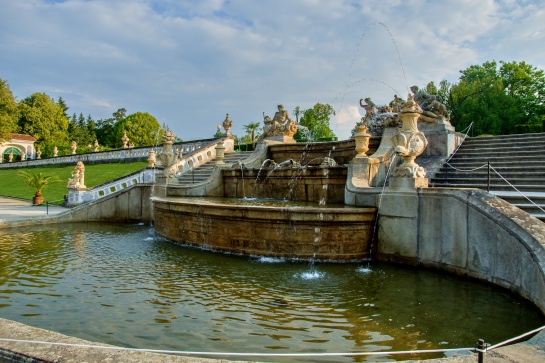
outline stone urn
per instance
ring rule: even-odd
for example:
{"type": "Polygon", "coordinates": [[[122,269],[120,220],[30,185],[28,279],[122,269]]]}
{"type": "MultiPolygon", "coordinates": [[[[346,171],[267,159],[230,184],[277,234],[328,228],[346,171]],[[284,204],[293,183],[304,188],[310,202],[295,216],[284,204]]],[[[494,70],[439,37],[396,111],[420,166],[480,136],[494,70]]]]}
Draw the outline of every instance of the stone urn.
{"type": "Polygon", "coordinates": [[[128,144],[129,140],[129,139],[125,131],[121,139],[121,140],[123,144],[123,148],[125,149],[128,148],[127,142],[128,144]]]}
{"type": "Polygon", "coordinates": [[[410,94],[406,103],[405,102],[399,116],[402,122],[401,130],[393,137],[394,150],[395,154],[402,157],[403,163],[394,170],[392,176],[398,178],[423,178],[427,175],[424,169],[414,162],[415,158],[421,154],[427,146],[428,142],[423,132],[419,132],[417,124],[422,111],[410,94]]]}
{"type": "Polygon", "coordinates": [[[356,144],[355,149],[357,153],[356,158],[367,157],[366,153],[369,149],[369,142],[371,135],[367,133],[368,127],[365,125],[357,125],[356,128],[357,132],[354,136],[355,142],[356,144]]]}
{"type": "Polygon", "coordinates": [[[229,114],[226,114],[226,117],[222,124],[224,129],[225,129],[227,137],[228,136],[232,136],[230,130],[232,126],[232,122],[229,117],[229,114]]]}

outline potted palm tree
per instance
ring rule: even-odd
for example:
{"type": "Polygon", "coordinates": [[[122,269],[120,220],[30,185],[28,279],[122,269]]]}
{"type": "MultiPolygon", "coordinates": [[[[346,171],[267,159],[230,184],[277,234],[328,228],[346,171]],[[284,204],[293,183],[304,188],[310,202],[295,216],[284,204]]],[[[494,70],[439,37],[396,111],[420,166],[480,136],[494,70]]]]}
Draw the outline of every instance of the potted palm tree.
{"type": "Polygon", "coordinates": [[[43,203],[42,190],[45,186],[51,183],[59,181],[56,177],[46,175],[42,172],[36,173],[30,171],[28,172],[22,171],[16,175],[22,177],[25,181],[25,183],[36,189],[35,190],[35,194],[33,198],[33,204],[38,205],[43,203]]]}

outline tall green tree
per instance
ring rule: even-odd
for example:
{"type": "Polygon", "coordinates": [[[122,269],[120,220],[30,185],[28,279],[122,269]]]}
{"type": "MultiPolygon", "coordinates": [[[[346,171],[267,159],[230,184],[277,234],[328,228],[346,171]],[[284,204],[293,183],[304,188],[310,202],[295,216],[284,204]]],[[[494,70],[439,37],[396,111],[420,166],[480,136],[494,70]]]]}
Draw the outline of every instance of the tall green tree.
{"type": "Polygon", "coordinates": [[[96,124],[96,129],[95,131],[96,137],[100,145],[110,148],[114,148],[119,147],[118,142],[115,138],[114,129],[116,123],[124,119],[126,114],[126,108],[121,108],[114,112],[111,118],[98,120],[96,124]]]}
{"type": "Polygon", "coordinates": [[[161,139],[164,133],[164,130],[154,116],[146,112],[137,112],[129,115],[116,123],[113,130],[113,134],[115,137],[117,147],[121,147],[123,144],[121,140],[125,132],[130,141],[134,143],[135,146],[146,146],[155,145],[161,142],[161,139]]]}
{"type": "Polygon", "coordinates": [[[509,134],[542,131],[545,120],[545,77],[544,72],[524,62],[499,62],[492,61],[477,65],[473,65],[462,71],[459,82],[450,85],[447,81],[442,81],[438,90],[450,112],[451,123],[459,130],[465,129],[472,122],[474,123],[473,130],[474,135],[485,134],[509,134]]]}
{"type": "Polygon", "coordinates": [[[93,144],[96,137],[95,133],[90,131],[88,127],[87,122],[85,118],[81,112],[78,118],[74,112],[72,117],[69,122],[69,139],[77,142],[79,152],[86,152],[91,151],[89,145],[93,144]]]}
{"type": "Polygon", "coordinates": [[[330,127],[330,116],[335,115],[335,112],[332,106],[328,104],[316,103],[312,108],[302,111],[300,110],[299,106],[296,107],[295,112],[297,116],[300,115],[299,124],[307,128],[311,134],[305,133],[300,130],[293,137],[298,141],[314,141],[325,138],[332,138],[336,136],[330,127]]]}
{"type": "Polygon", "coordinates": [[[31,135],[36,138],[36,147],[41,149],[46,156],[52,156],[52,150],[54,146],[60,145],[64,145],[68,146],[68,130],[69,120],[64,114],[64,110],[62,106],[55,102],[54,99],[43,93],[34,93],[34,94],[20,101],[18,106],[20,116],[18,124],[21,132],[27,134],[31,135]]]}
{"type": "Polygon", "coordinates": [[[18,105],[16,99],[13,94],[10,88],[8,83],[2,79],[0,79],[0,143],[2,139],[11,140],[11,133],[16,133],[18,128],[17,122],[18,120],[18,105]]]}

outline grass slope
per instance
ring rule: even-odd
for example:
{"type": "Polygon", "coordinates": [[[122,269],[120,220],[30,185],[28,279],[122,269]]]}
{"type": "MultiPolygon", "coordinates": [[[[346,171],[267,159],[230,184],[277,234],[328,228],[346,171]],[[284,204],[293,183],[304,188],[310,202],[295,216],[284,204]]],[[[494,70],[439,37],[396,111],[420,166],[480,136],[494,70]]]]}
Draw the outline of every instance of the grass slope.
{"type": "MultiPolygon", "coordinates": [[[[74,169],[74,165],[68,166],[55,166],[28,168],[8,169],[0,169],[0,195],[28,199],[32,199],[35,193],[34,189],[25,183],[23,178],[16,175],[22,171],[38,173],[42,172],[47,176],[57,176],[62,182],[55,183],[47,185],[42,190],[44,201],[53,202],[62,202],[67,191],[66,185],[71,174],[74,169]]],[[[85,185],[90,188],[124,176],[147,167],[148,162],[135,162],[133,163],[121,163],[103,164],[85,165],[85,185]]]]}

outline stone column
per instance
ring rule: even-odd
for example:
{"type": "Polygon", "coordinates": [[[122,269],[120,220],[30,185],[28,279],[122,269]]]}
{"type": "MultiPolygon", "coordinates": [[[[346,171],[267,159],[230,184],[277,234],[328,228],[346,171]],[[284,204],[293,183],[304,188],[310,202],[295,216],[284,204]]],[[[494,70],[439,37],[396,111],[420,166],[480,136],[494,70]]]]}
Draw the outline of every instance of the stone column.
{"type": "Polygon", "coordinates": [[[224,141],[222,140],[218,142],[216,148],[215,146],[216,156],[216,165],[221,165],[225,164],[224,161],[223,162],[225,156],[224,155],[225,150],[224,141]]]}

